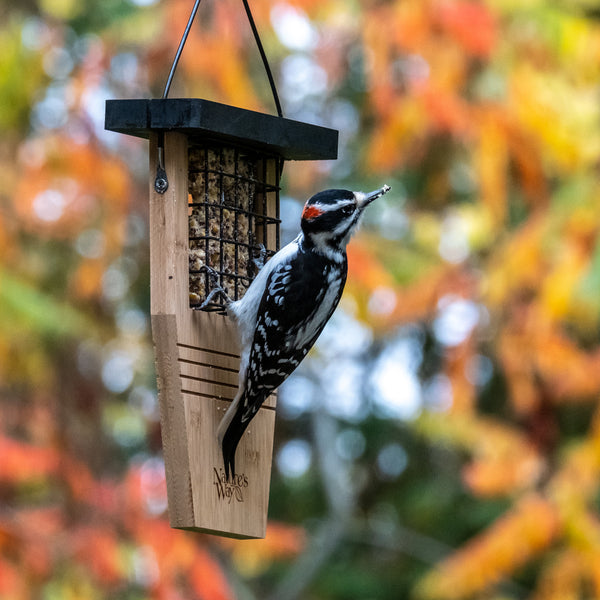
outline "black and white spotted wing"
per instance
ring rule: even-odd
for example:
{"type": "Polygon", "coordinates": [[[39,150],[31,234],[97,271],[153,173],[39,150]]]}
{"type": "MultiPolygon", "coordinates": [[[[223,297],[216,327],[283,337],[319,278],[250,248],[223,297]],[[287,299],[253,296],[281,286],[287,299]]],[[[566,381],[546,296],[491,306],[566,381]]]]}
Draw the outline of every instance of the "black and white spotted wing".
{"type": "Polygon", "coordinates": [[[243,402],[242,422],[247,422],[254,416],[268,395],[275,389],[292,373],[309,351],[334,311],[341,297],[346,278],[347,264],[345,254],[340,263],[334,263],[314,253],[307,254],[300,244],[298,251],[291,256],[289,260],[280,264],[269,276],[257,313],[257,320],[245,378],[246,384],[243,402]],[[323,285],[324,279],[329,285],[323,285]]]}

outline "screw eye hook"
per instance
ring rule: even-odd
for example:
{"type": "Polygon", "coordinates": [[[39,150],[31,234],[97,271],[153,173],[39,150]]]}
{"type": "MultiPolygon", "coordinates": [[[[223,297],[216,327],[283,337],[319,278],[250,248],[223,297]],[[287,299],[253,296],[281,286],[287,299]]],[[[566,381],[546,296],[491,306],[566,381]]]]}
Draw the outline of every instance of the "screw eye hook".
{"type": "Polygon", "coordinates": [[[164,165],[164,141],[160,138],[157,150],[158,156],[158,162],[154,185],[155,191],[160,194],[164,194],[168,188],[169,183],[164,165]]]}

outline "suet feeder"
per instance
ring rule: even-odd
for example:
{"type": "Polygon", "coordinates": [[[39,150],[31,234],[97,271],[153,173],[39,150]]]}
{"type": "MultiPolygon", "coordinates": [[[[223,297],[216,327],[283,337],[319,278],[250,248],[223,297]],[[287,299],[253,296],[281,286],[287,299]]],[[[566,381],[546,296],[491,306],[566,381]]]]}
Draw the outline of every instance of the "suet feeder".
{"type": "MultiPolygon", "coordinates": [[[[338,131],[201,99],[167,99],[169,81],[162,99],[107,100],[104,127],[113,131],[149,139],[150,183],[150,217],[151,321],[157,373],[170,522],[172,527],[241,538],[260,538],[265,536],[272,459],[276,396],[270,396],[253,420],[238,448],[235,478],[226,480],[221,452],[216,439],[217,426],[237,391],[240,358],[237,333],[233,321],[225,315],[224,299],[210,294],[217,283],[231,299],[241,299],[256,273],[259,256],[267,258],[279,249],[279,188],[282,165],[287,160],[336,159],[338,131]]],[[[193,12],[178,52],[177,60],[194,16],[193,12]]]]}

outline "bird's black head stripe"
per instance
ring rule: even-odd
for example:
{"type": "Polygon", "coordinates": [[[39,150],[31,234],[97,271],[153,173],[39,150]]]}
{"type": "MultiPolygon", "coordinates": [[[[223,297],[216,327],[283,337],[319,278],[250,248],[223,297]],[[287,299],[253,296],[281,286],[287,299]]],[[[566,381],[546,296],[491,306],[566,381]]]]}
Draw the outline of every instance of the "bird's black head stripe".
{"type": "Polygon", "coordinates": [[[352,191],[340,189],[330,189],[318,193],[314,195],[307,201],[307,205],[317,204],[317,203],[325,205],[329,204],[333,204],[342,199],[346,199],[350,200],[354,198],[354,194],[352,191]]]}

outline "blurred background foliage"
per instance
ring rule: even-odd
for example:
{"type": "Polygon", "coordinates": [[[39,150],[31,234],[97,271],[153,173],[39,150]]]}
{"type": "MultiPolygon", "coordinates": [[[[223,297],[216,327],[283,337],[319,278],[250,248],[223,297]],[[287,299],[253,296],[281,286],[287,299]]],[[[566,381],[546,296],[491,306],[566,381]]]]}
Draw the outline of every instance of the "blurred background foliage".
{"type": "MultiPolygon", "coordinates": [[[[311,355],[280,391],[268,535],[264,541],[238,542],[169,529],[148,313],[147,143],[103,131],[105,99],[160,96],[192,0],[24,0],[0,5],[0,349],[0,599],[255,599],[580,600],[600,597],[600,411],[600,318],[599,155],[600,7],[595,0],[253,0],[251,4],[276,76],[286,116],[340,129],[340,159],[335,162],[287,164],[282,195],[283,232],[287,240],[297,232],[301,201],[326,186],[368,190],[388,182],[394,190],[370,209],[365,226],[351,244],[349,281],[342,304],[311,355]]],[[[262,67],[240,2],[205,0],[183,55],[171,96],[193,96],[273,112],[262,67]]]]}

